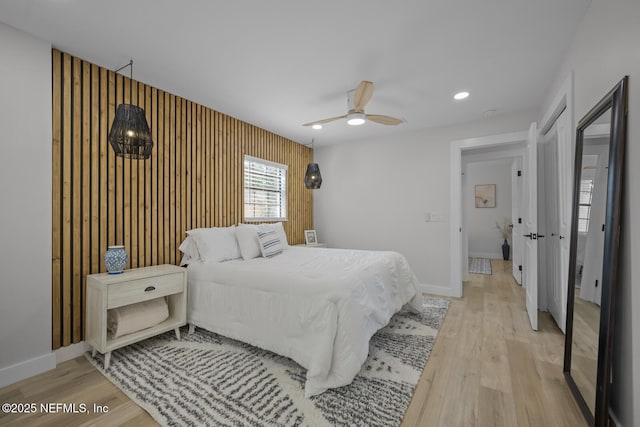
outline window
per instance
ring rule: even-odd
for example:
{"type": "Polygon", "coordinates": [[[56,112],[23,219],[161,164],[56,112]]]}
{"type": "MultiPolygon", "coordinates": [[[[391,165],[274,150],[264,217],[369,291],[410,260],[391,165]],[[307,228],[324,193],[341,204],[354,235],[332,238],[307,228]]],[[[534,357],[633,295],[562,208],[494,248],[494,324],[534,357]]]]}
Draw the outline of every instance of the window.
{"type": "Polygon", "coordinates": [[[593,190],[593,179],[582,179],[580,183],[580,189],[578,219],[578,232],[588,233],[590,212],[592,200],[593,190]]]}
{"type": "Polygon", "coordinates": [[[249,156],[244,156],[244,217],[245,221],[257,221],[272,220],[282,221],[287,219],[286,194],[287,166],[280,164],[249,156]]]}

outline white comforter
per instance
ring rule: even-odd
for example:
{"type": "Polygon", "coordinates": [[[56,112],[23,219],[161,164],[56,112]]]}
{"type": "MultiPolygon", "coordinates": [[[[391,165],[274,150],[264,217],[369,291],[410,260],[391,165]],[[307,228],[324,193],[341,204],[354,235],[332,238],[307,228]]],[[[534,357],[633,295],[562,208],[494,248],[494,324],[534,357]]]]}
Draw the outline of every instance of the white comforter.
{"type": "Polygon", "coordinates": [[[372,335],[387,324],[393,314],[408,302],[418,310],[422,301],[416,287],[416,280],[406,260],[401,254],[389,252],[289,247],[281,255],[268,259],[236,260],[217,263],[191,263],[188,268],[189,294],[189,323],[291,358],[307,369],[306,396],[312,396],[350,383],[359,371],[368,354],[368,344],[372,335]]]}

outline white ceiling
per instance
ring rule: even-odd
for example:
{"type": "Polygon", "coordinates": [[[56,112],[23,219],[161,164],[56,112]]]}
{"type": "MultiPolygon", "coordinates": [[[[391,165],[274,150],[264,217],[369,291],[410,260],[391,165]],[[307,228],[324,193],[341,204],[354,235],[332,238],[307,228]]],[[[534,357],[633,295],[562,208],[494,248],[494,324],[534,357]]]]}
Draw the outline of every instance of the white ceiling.
{"type": "Polygon", "coordinates": [[[496,110],[497,114],[539,107],[590,0],[327,0],[314,2],[301,0],[180,0],[1,0],[0,21],[49,41],[57,48],[113,70],[134,59],[134,78],[306,144],[315,136],[318,145],[481,119],[486,110],[496,110]],[[355,128],[342,121],[330,123],[317,132],[301,124],[346,113],[346,92],[363,80],[372,80],[375,85],[374,95],[366,109],[367,113],[392,115],[407,119],[401,126],[384,126],[369,122],[355,128]],[[472,93],[466,101],[453,101],[452,95],[463,89],[472,93]]]}

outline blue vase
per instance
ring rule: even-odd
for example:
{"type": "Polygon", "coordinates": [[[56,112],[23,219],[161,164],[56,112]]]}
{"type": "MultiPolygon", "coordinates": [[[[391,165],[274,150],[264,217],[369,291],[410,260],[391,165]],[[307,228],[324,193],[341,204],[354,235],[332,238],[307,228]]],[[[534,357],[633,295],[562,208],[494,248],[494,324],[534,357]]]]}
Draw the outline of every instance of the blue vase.
{"type": "Polygon", "coordinates": [[[109,274],[119,274],[123,272],[126,266],[128,259],[128,254],[124,248],[124,246],[109,246],[108,249],[104,255],[105,266],[109,274]]]}

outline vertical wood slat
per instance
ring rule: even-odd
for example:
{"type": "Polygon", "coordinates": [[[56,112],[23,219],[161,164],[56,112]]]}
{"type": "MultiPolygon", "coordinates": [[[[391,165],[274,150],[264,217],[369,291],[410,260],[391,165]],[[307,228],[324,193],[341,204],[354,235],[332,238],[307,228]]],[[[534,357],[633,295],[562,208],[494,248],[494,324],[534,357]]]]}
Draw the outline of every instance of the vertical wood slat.
{"type": "MultiPolygon", "coordinates": [[[[101,129],[104,134],[104,141],[106,153],[107,171],[107,216],[103,223],[107,231],[106,245],[103,245],[103,250],[110,245],[117,245],[116,228],[116,170],[116,159],[115,154],[107,142],[108,128],[113,121],[115,116],[116,96],[116,75],[111,71],[107,71],[107,106],[105,128],[101,129]]],[[[117,215],[121,215],[120,211],[117,215]]]]}
{"type": "Polygon", "coordinates": [[[92,64],[90,69],[91,77],[91,91],[90,95],[91,103],[90,119],[91,123],[91,134],[90,138],[91,152],[90,156],[91,170],[90,174],[91,188],[90,192],[91,198],[90,202],[91,206],[91,235],[89,243],[94,242],[96,243],[90,246],[91,256],[91,264],[90,271],[98,271],[100,267],[100,210],[101,206],[100,201],[101,164],[100,139],[100,71],[97,65],[92,64]]]}
{"type": "Polygon", "coordinates": [[[176,261],[176,234],[175,232],[176,222],[176,143],[175,135],[176,129],[176,110],[175,106],[176,102],[176,98],[174,95],[170,95],[170,104],[169,149],[169,177],[170,181],[169,186],[169,226],[167,230],[169,235],[168,249],[169,253],[169,263],[175,264],[180,260],[176,261]]]}
{"type": "Polygon", "coordinates": [[[182,218],[181,211],[183,204],[182,196],[183,197],[181,177],[184,170],[182,166],[181,146],[183,145],[182,130],[182,101],[178,96],[176,99],[176,112],[175,116],[176,128],[175,157],[174,155],[175,167],[175,191],[176,195],[175,214],[175,226],[173,229],[174,238],[177,243],[173,248],[174,255],[178,263],[181,258],[181,253],[178,248],[180,244],[184,239],[184,229],[182,223],[182,218]]]}
{"type": "Polygon", "coordinates": [[[164,125],[165,121],[164,98],[164,92],[158,89],[158,113],[157,124],[158,128],[156,144],[158,149],[157,152],[157,190],[157,233],[158,237],[156,249],[158,256],[158,264],[165,264],[164,249],[164,206],[165,202],[164,195],[164,125]]]}
{"type": "Polygon", "coordinates": [[[85,308],[83,302],[86,286],[86,277],[91,269],[91,217],[92,213],[91,196],[92,185],[91,180],[92,169],[91,124],[91,63],[78,61],[81,71],[81,141],[81,186],[80,190],[82,195],[80,208],[82,216],[80,239],[81,245],[81,266],[78,283],[79,293],[74,295],[74,342],[82,340],[84,332],[84,318],[85,308]]]}
{"type": "Polygon", "coordinates": [[[61,175],[62,171],[61,134],[63,126],[61,115],[62,89],[61,78],[62,74],[62,52],[54,51],[52,55],[52,100],[53,104],[52,129],[52,186],[53,190],[52,199],[52,312],[52,348],[59,348],[61,344],[61,325],[60,318],[62,310],[60,286],[62,282],[61,277],[62,242],[61,229],[62,208],[61,199],[61,175]]]}
{"type": "Polygon", "coordinates": [[[70,316],[72,337],[70,342],[75,342],[75,337],[80,334],[81,319],[80,292],[82,268],[82,204],[83,200],[82,185],[82,115],[82,80],[81,63],[79,59],[72,57],[72,84],[71,91],[72,107],[71,111],[72,133],[72,159],[71,182],[72,224],[71,228],[73,236],[72,241],[72,264],[71,268],[72,280],[70,288],[71,311],[70,316]]]}
{"type": "Polygon", "coordinates": [[[135,81],[54,49],[52,56],[52,91],[53,113],[52,146],[53,177],[52,234],[52,345],[54,349],[81,341],[84,333],[84,292],[87,274],[105,271],[103,255],[109,245],[124,244],[130,256],[129,267],[179,262],[182,255],[178,248],[190,228],[232,225],[243,221],[243,159],[246,154],[289,165],[287,192],[288,220],[284,225],[291,245],[304,242],[303,230],[312,227],[311,192],[303,188],[302,179],[306,165],[312,158],[311,150],[292,141],[187,100],[135,81]],[[144,108],[154,141],[151,160],[139,161],[116,157],[108,142],[108,134],[117,106],[125,101],[144,108]]]}
{"type": "MultiPolygon", "coordinates": [[[[152,186],[151,180],[152,172],[152,161],[149,165],[141,164],[145,173],[145,196],[144,201],[145,227],[143,232],[145,239],[145,258],[144,265],[152,265],[152,208],[151,196],[152,186]]],[[[152,102],[152,89],[141,84],[145,92],[145,112],[148,124],[152,124],[152,116],[154,109],[152,102]]]]}
{"type": "MultiPolygon", "coordinates": [[[[138,214],[138,262],[139,266],[149,265],[146,259],[146,254],[147,248],[145,231],[147,220],[147,214],[149,211],[146,205],[146,172],[147,168],[146,162],[138,161],[136,165],[138,169],[138,208],[137,206],[138,214]]],[[[148,123],[149,115],[147,111],[146,96],[144,85],[142,83],[138,83],[138,105],[142,107],[145,111],[145,115],[148,123]]]]}
{"type": "Polygon", "coordinates": [[[159,204],[158,197],[158,163],[160,156],[158,153],[159,148],[158,139],[158,125],[160,103],[158,101],[158,90],[154,87],[151,91],[151,108],[153,109],[151,117],[151,136],[154,142],[153,150],[151,152],[151,195],[150,199],[151,207],[151,228],[148,233],[151,234],[151,265],[161,264],[158,260],[159,234],[158,236],[158,208],[159,204]]]}
{"type": "Polygon", "coordinates": [[[186,195],[185,202],[185,220],[186,218],[185,227],[187,229],[191,229],[191,200],[192,196],[191,181],[192,168],[191,165],[191,140],[192,136],[191,131],[191,101],[186,101],[186,131],[185,150],[184,154],[186,157],[186,162],[187,166],[185,172],[184,179],[186,180],[185,195],[186,195]]]}
{"type": "Polygon", "coordinates": [[[158,94],[156,88],[151,88],[151,121],[150,123],[154,145],[152,152],[150,169],[151,191],[150,201],[151,207],[151,223],[149,233],[151,236],[151,244],[150,248],[151,256],[151,265],[158,265],[158,174],[158,160],[159,158],[158,151],[158,94]]]}
{"type": "Polygon", "coordinates": [[[72,253],[72,216],[71,171],[72,141],[71,137],[72,127],[72,120],[71,103],[72,97],[71,88],[72,84],[71,63],[71,56],[64,54],[63,59],[63,98],[61,107],[63,112],[62,151],[62,214],[63,218],[61,228],[63,242],[61,255],[62,265],[61,291],[62,297],[62,312],[60,329],[62,334],[62,346],[71,344],[71,312],[72,262],[73,258],[72,253]]]}
{"type": "Polygon", "coordinates": [[[171,219],[171,180],[170,172],[171,154],[171,137],[170,135],[172,126],[171,121],[171,94],[164,92],[164,103],[165,107],[164,112],[164,119],[165,123],[164,130],[164,236],[165,238],[162,247],[164,254],[164,260],[167,264],[171,263],[171,255],[169,250],[169,246],[171,241],[171,232],[169,231],[169,227],[171,219]]]}
{"type": "MultiPolygon", "coordinates": [[[[125,197],[125,206],[128,200],[128,212],[125,216],[125,220],[129,223],[125,231],[125,236],[130,236],[125,240],[125,244],[129,249],[129,266],[132,268],[138,268],[138,255],[139,251],[138,242],[138,220],[137,213],[138,184],[137,167],[138,161],[132,161],[127,159],[126,163],[128,163],[126,170],[129,175],[128,178],[125,174],[125,189],[129,188],[124,193],[129,195],[125,197]]],[[[129,102],[125,98],[125,103],[137,105],[137,84],[135,85],[129,79],[126,85],[129,93],[129,102]]]]}

